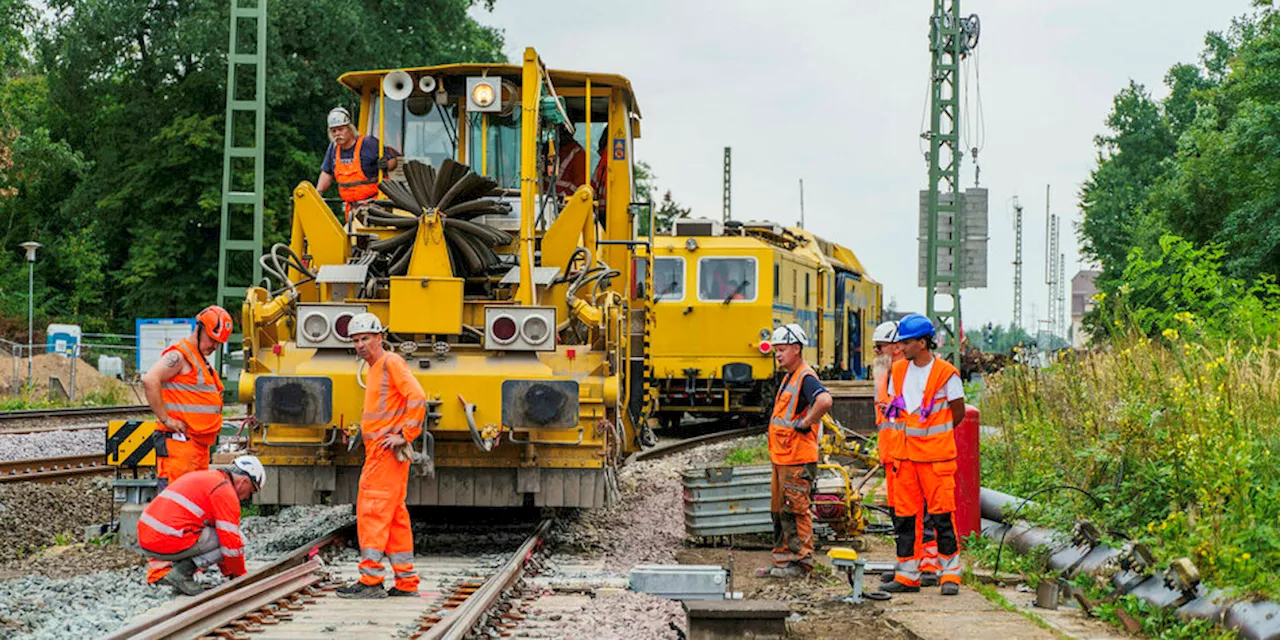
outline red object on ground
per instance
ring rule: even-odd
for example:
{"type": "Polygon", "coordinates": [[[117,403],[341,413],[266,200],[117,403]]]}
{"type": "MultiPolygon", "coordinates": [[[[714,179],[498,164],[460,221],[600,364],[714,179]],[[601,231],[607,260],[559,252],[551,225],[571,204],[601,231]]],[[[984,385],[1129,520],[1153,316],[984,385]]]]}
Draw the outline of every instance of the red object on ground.
{"type": "Polygon", "coordinates": [[[965,536],[981,531],[980,489],[981,485],[979,432],[980,430],[980,417],[978,408],[966,404],[966,415],[955,431],[957,453],[955,526],[957,535],[962,541],[965,536]]]}

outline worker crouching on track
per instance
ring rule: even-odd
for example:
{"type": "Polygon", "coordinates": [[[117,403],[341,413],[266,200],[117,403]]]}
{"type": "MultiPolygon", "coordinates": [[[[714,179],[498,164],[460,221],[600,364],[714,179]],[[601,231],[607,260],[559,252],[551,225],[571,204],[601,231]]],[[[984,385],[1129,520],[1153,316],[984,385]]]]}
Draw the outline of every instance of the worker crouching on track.
{"type": "Polygon", "coordinates": [[[232,321],[227,311],[217,305],[207,307],[196,316],[196,329],[191,335],[165,349],[158,360],[142,378],[147,401],[157,418],[155,445],[159,491],[189,472],[209,469],[210,447],[215,445],[222,426],[222,381],[205,359],[220,345],[227,343],[232,331],[232,321]]]}
{"type": "Polygon", "coordinates": [[[337,589],[338,597],[367,599],[391,596],[416,596],[420,582],[413,565],[413,540],[410,517],[405,502],[413,442],[421,434],[426,412],[425,393],[402,357],[383,348],[383,328],[379,319],[371,313],[361,313],[352,318],[349,328],[357,353],[368,365],[365,381],[366,390],[361,423],[365,460],[360,479],[356,511],[361,558],[358,582],[337,589]],[[385,562],[388,558],[394,573],[394,586],[389,592],[383,588],[385,562]]]}
{"type": "Polygon", "coordinates": [[[185,474],[162,491],[144,510],[138,524],[138,541],[143,551],[155,561],[175,563],[162,579],[184,595],[196,595],[204,590],[194,579],[194,573],[216,564],[225,576],[232,578],[245,574],[244,540],[240,530],[241,503],[265,484],[265,468],[255,456],[245,455],[236,458],[231,466],[224,469],[203,470],[185,474]]]}
{"type": "Polygon", "coordinates": [[[772,463],[771,508],[774,531],[773,567],[767,572],[770,577],[787,578],[807,576],[813,570],[813,527],[810,509],[810,492],[817,473],[819,429],[822,418],[832,406],[832,398],[813,370],[804,360],[803,349],[808,343],[804,331],[797,324],[788,324],[774,330],[772,341],[777,365],[787,372],[776,397],[768,431],[768,444],[772,463]]]}
{"type": "Polygon", "coordinates": [[[924,553],[916,522],[927,515],[935,528],[942,595],[958,595],[961,570],[957,536],[954,522],[956,455],[954,430],[966,414],[963,387],[957,369],[950,363],[934,356],[934,331],[931,321],[918,314],[910,314],[898,324],[898,342],[906,359],[893,364],[887,395],[892,399],[885,417],[900,424],[903,433],[896,459],[897,468],[894,501],[897,564],[894,581],[881,588],[885,592],[918,592],[921,584],[921,563],[924,553]]]}

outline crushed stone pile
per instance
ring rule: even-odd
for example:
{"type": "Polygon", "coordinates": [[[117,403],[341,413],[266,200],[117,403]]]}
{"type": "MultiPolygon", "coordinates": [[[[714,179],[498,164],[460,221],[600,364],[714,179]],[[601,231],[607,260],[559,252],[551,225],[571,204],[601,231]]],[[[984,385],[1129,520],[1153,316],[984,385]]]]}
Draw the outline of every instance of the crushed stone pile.
{"type": "Polygon", "coordinates": [[[242,520],[241,527],[246,539],[246,552],[248,557],[257,560],[273,560],[311,541],[335,528],[355,524],[354,508],[350,505],[321,506],[309,505],[289,507],[272,516],[250,516],[242,520]]]}
{"type": "Polygon", "coordinates": [[[674,563],[685,538],[682,489],[680,472],[687,468],[720,464],[727,452],[740,444],[735,440],[706,446],[652,461],[642,461],[622,468],[619,472],[621,500],[610,508],[580,512],[577,517],[559,520],[553,529],[552,536],[558,553],[585,555],[603,554],[608,570],[625,573],[637,564],[656,563],[674,563]]]}
{"type": "Polygon", "coordinates": [[[641,593],[627,591],[607,596],[594,598],[578,612],[564,617],[562,630],[564,638],[609,638],[615,640],[637,640],[674,639],[686,637],[679,629],[684,629],[685,615],[679,602],[641,593]]]}
{"type": "Polygon", "coordinates": [[[86,526],[110,521],[112,517],[112,493],[109,480],[105,478],[82,478],[59,483],[40,483],[20,482],[0,485],[0,568],[57,542],[58,534],[62,534],[66,542],[80,542],[86,526]]]}
{"type": "Polygon", "coordinates": [[[145,565],[146,559],[140,552],[114,544],[93,544],[78,543],[49,547],[0,569],[0,579],[7,579],[29,575],[39,575],[55,578],[64,578],[74,575],[109,570],[121,570],[145,565]]]}
{"type": "Polygon", "coordinates": [[[105,434],[103,430],[95,429],[82,429],[80,430],[63,430],[23,434],[0,434],[0,462],[6,462],[39,458],[62,456],[101,454],[105,452],[105,434]]]}
{"type": "Polygon", "coordinates": [[[62,579],[34,576],[0,582],[0,640],[21,638],[35,640],[100,637],[122,627],[127,619],[170,600],[172,591],[166,587],[145,585],[144,569],[136,568],[123,571],[104,571],[62,579]]]}

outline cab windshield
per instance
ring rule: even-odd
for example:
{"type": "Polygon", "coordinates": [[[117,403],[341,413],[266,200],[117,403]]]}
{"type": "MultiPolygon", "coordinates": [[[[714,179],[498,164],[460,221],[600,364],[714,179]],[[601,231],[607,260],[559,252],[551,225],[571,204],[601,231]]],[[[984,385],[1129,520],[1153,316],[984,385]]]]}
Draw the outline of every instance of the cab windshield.
{"type": "MultiPolygon", "coordinates": [[[[383,127],[385,131],[384,144],[397,150],[407,159],[416,159],[438,167],[446,158],[456,158],[457,140],[457,105],[452,103],[442,106],[438,105],[428,96],[412,96],[405,100],[386,100],[387,117],[383,127]]],[[[366,135],[379,137],[379,100],[375,97],[366,135]]]]}

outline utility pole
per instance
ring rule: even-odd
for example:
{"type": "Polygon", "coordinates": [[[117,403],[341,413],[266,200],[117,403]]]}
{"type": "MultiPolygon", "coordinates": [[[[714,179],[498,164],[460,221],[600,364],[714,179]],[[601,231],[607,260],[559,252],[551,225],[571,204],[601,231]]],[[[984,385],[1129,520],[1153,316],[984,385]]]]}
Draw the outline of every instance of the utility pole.
{"type": "Polygon", "coordinates": [[[1022,326],[1023,288],[1023,258],[1022,254],[1023,242],[1023,209],[1015,195],[1013,204],[1015,212],[1015,251],[1014,294],[1013,323],[1011,329],[1015,331],[1022,326]]]}
{"type": "Polygon", "coordinates": [[[946,335],[939,335],[940,353],[955,365],[960,366],[960,333],[962,329],[960,290],[962,284],[960,167],[963,152],[960,142],[960,81],[959,72],[961,60],[978,44],[978,21],[976,16],[961,18],[959,0],[934,0],[930,26],[931,69],[929,151],[929,181],[927,197],[927,236],[925,266],[926,316],[941,325],[946,335]],[[940,270],[939,250],[946,250],[952,269],[940,270]],[[939,224],[947,221],[945,232],[939,224]]]}
{"type": "Polygon", "coordinates": [[[727,146],[724,149],[723,167],[722,222],[726,222],[731,219],[731,147],[727,146]]]}
{"type": "Polygon", "coordinates": [[[1059,247],[1059,220],[1057,215],[1051,212],[1050,199],[1050,185],[1046,185],[1046,195],[1045,282],[1048,286],[1048,297],[1047,330],[1050,335],[1058,335],[1060,313],[1058,307],[1059,294],[1058,290],[1060,286],[1059,277],[1060,267],[1058,263],[1060,254],[1059,247]]]}
{"type": "Polygon", "coordinates": [[[804,229],[805,222],[804,201],[804,187],[803,178],[799,178],[800,211],[799,228],[804,229]]]}

